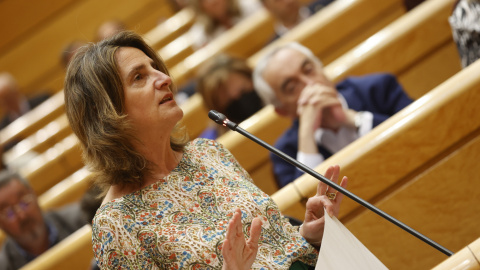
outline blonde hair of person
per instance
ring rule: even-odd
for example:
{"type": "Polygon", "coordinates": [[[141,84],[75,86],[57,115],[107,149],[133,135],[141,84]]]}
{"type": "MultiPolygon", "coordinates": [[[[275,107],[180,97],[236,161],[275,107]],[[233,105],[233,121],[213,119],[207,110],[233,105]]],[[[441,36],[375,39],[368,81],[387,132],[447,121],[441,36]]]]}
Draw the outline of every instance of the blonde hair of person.
{"type": "Polygon", "coordinates": [[[202,96],[205,104],[208,109],[213,109],[225,114],[220,108],[218,104],[218,92],[221,91],[220,87],[225,84],[228,78],[230,73],[237,73],[243,75],[247,78],[252,78],[252,71],[251,69],[244,60],[224,54],[220,54],[203,66],[198,73],[197,90],[202,96]]]}
{"type": "MultiPolygon", "coordinates": [[[[170,75],[164,63],[152,48],[148,46],[138,34],[126,30],[96,44],[92,43],[80,48],[68,66],[64,84],[66,113],[72,129],[80,140],[83,153],[84,162],[95,175],[95,183],[105,191],[110,185],[136,185],[140,186],[145,175],[150,173],[153,165],[133,147],[133,141],[139,140],[135,135],[135,131],[125,112],[125,104],[124,89],[114,53],[121,47],[133,47],[142,51],[153,60],[156,67],[162,72],[170,75]]],[[[170,138],[170,144],[173,150],[182,152],[189,139],[184,129],[177,124],[170,138]]],[[[176,90],[172,83],[171,90],[176,90]]]]}
{"type": "MultiPolygon", "coordinates": [[[[201,0],[191,0],[190,3],[194,9],[197,17],[197,21],[204,25],[207,34],[212,34],[220,23],[215,20],[203,11],[201,4],[201,0]]],[[[230,18],[234,18],[241,15],[240,7],[237,0],[227,0],[227,13],[230,18]]]]}

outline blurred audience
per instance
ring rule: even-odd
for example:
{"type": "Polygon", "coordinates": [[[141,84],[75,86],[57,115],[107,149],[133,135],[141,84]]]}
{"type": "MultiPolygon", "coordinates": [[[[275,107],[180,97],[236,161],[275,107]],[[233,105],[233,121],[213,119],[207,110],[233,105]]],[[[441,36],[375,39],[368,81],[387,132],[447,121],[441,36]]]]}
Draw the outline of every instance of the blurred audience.
{"type": "Polygon", "coordinates": [[[300,0],[261,0],[263,5],[272,15],[276,19],[275,26],[275,33],[270,42],[274,41],[305,20],[320,9],[334,1],[335,0],[317,0],[312,2],[307,5],[303,5],[300,0]]]}
{"type": "MultiPolygon", "coordinates": [[[[380,73],[357,77],[349,77],[335,85],[324,73],[321,61],[307,48],[297,43],[288,43],[269,52],[258,62],[253,73],[254,85],[265,104],[272,104],[278,114],[292,119],[292,126],[282,134],[275,144],[275,147],[308,166],[314,168],[326,159],[347,145],[365,134],[388,118],[408,105],[412,102],[394,76],[386,73],[380,73]]],[[[300,176],[304,173],[275,155],[271,155],[275,177],[281,188],[300,176]]]]}
{"type": "MultiPolygon", "coordinates": [[[[263,107],[262,102],[253,88],[252,71],[245,61],[225,54],[222,54],[217,56],[203,66],[200,70],[198,75],[197,90],[202,96],[204,103],[209,110],[215,110],[224,114],[232,121],[239,123],[248,118],[263,107]]],[[[203,132],[199,137],[214,139],[224,133],[227,129],[219,125],[212,123],[212,126],[203,132]]]]}
{"type": "Polygon", "coordinates": [[[5,72],[0,73],[0,107],[5,114],[4,118],[0,121],[0,129],[5,127],[15,120],[46,100],[50,96],[47,94],[41,94],[29,99],[20,91],[18,84],[15,78],[9,73],[5,72]]]}
{"type": "Polygon", "coordinates": [[[453,12],[449,18],[449,22],[451,26],[453,34],[453,38],[455,41],[461,60],[462,67],[464,68],[477,60],[480,56],[480,0],[457,0],[454,6],[453,12]]]}
{"type": "Polygon", "coordinates": [[[187,0],[170,0],[167,2],[169,2],[173,10],[176,12],[180,11],[180,10],[189,5],[189,1],[187,0]]]}
{"type": "Polygon", "coordinates": [[[196,18],[196,22],[191,28],[189,32],[194,42],[195,49],[201,48],[243,19],[257,11],[261,6],[258,0],[192,0],[191,3],[197,14],[196,18]]]}
{"type": "Polygon", "coordinates": [[[87,223],[81,214],[79,204],[72,204],[60,209],[43,213],[38,204],[37,197],[27,181],[18,174],[7,170],[0,171],[0,228],[6,233],[7,237],[0,252],[0,269],[18,269],[34,259],[41,254],[80,228],[87,223]]]}
{"type": "Polygon", "coordinates": [[[110,37],[121,31],[126,30],[126,26],[125,25],[122,21],[118,20],[109,20],[100,25],[97,30],[96,36],[96,40],[99,41],[110,37]]]}
{"type": "Polygon", "coordinates": [[[71,42],[64,47],[61,54],[61,61],[62,65],[65,69],[67,68],[70,61],[73,57],[78,49],[86,44],[86,42],[85,41],[75,40],[71,42]]]}

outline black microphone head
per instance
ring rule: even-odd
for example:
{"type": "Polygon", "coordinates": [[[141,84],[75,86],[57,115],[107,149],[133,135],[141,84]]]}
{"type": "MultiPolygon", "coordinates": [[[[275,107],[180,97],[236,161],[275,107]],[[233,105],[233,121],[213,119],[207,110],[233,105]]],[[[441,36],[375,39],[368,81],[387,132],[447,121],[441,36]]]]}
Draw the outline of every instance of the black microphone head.
{"type": "Polygon", "coordinates": [[[235,132],[238,125],[235,123],[229,120],[225,115],[214,110],[210,110],[208,114],[209,118],[214,121],[218,124],[222,125],[229,128],[235,132]]]}
{"type": "Polygon", "coordinates": [[[225,124],[225,120],[227,120],[227,117],[221,113],[220,113],[215,110],[210,110],[208,114],[209,118],[218,124],[223,125],[225,124]]]}

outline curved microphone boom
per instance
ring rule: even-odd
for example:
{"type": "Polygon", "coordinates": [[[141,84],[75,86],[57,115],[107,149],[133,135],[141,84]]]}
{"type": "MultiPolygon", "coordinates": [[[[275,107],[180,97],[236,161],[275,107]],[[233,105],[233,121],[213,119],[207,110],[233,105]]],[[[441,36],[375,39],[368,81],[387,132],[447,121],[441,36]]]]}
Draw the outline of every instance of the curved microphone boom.
{"type": "Polygon", "coordinates": [[[216,122],[218,124],[228,127],[232,130],[237,132],[252,140],[291,164],[319,180],[335,189],[351,199],[394,224],[404,230],[448,256],[454,255],[452,254],[454,253],[423,235],[391,216],[359,197],[315,171],[309,167],[302,163],[301,163],[275,148],[251,134],[230,120],[224,115],[214,110],[210,110],[208,114],[209,118],[216,122]]]}

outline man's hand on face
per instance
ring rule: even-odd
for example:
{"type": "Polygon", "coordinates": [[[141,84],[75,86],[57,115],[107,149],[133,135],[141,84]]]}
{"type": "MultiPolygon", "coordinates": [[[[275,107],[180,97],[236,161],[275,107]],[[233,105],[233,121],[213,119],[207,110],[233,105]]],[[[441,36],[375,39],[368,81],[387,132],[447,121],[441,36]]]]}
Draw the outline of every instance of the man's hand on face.
{"type": "Polygon", "coordinates": [[[334,87],[321,84],[312,84],[305,87],[299,97],[297,104],[297,113],[299,116],[303,128],[308,129],[313,132],[315,130],[320,127],[336,130],[346,121],[346,114],[342,107],[340,100],[339,101],[337,91],[334,87]]]}

